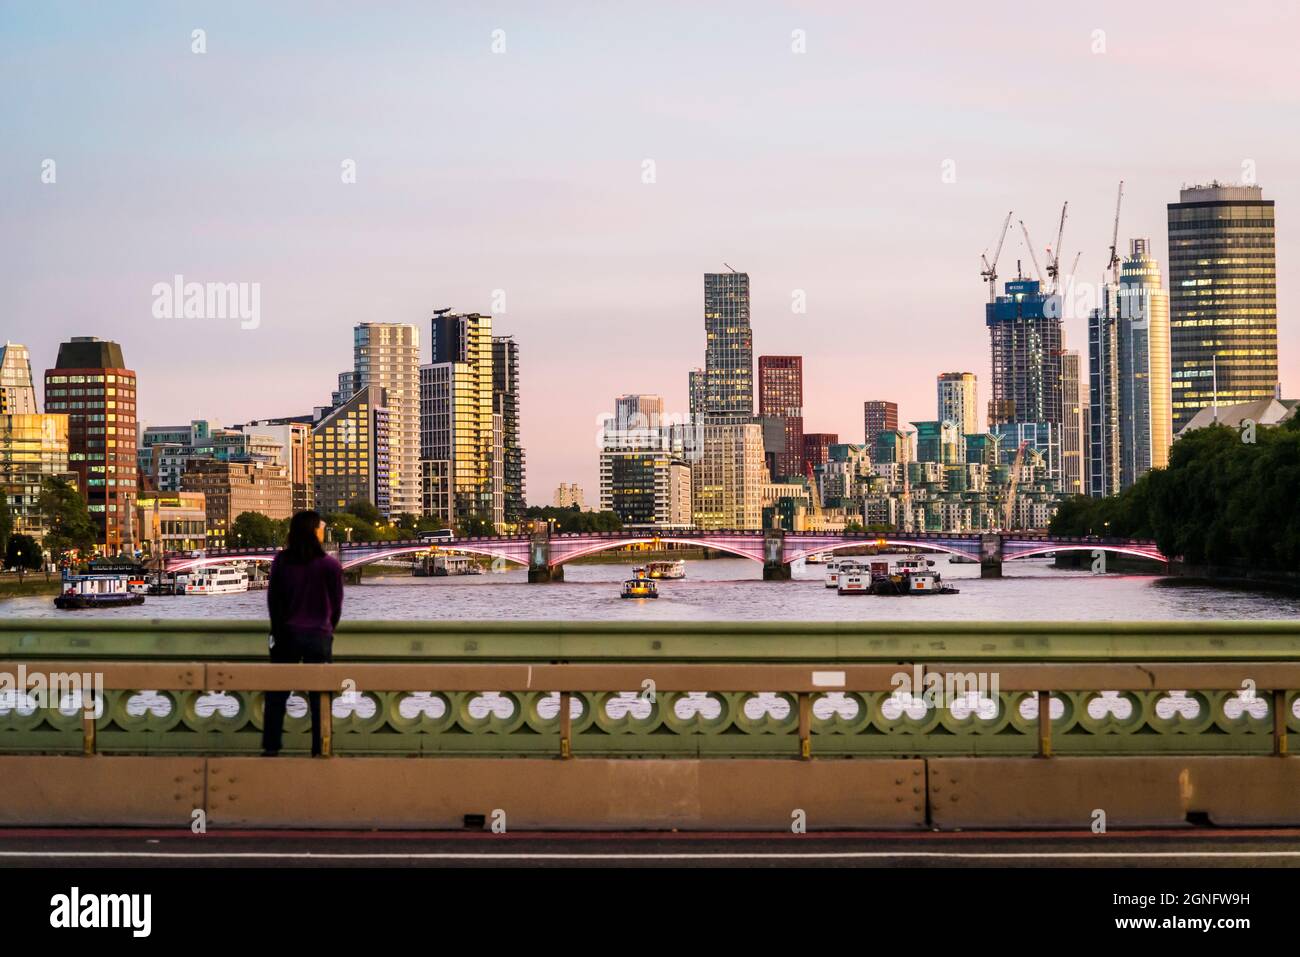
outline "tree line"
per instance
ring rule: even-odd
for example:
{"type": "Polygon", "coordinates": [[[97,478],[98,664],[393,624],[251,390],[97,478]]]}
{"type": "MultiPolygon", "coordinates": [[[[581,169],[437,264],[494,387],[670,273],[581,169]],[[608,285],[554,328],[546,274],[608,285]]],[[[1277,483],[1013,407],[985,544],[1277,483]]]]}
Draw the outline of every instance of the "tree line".
{"type": "Polygon", "coordinates": [[[1161,551],[1193,565],[1264,567],[1294,570],[1300,566],[1300,418],[1293,418],[1279,426],[1257,426],[1249,422],[1239,430],[1221,424],[1191,431],[1173,443],[1168,468],[1151,470],[1125,491],[1106,498],[1075,497],[1064,502],[1048,527],[1052,535],[1092,535],[1155,539],[1161,551]]]}

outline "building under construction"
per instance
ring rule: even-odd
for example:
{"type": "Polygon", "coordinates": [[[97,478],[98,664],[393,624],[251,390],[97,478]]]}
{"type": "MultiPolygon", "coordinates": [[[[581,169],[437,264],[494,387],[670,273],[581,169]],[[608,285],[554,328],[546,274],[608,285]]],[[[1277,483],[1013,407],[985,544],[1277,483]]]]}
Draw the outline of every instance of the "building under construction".
{"type": "Polygon", "coordinates": [[[1058,294],[1044,294],[1037,280],[1016,279],[1005,284],[1005,293],[986,305],[986,321],[991,341],[991,397],[988,409],[989,424],[1042,422],[1055,424],[1059,428],[1063,420],[1062,369],[1063,333],[1061,298],[1058,294]]]}

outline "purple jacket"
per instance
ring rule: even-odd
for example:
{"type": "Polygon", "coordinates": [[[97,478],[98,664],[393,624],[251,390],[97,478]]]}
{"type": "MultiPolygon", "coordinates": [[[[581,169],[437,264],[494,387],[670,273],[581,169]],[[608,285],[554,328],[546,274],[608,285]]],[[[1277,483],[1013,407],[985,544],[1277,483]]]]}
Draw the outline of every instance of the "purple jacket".
{"type": "Polygon", "coordinates": [[[331,634],[340,619],[343,597],[343,569],[333,556],[324,555],[304,564],[291,562],[282,551],[272,562],[267,597],[272,635],[280,635],[285,628],[331,634]]]}

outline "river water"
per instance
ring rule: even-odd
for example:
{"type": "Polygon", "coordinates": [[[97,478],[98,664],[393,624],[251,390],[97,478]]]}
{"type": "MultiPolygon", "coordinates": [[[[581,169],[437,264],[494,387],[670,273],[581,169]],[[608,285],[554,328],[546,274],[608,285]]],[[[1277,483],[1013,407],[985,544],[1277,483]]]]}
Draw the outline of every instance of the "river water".
{"type": "MultiPolygon", "coordinates": [[[[687,561],[687,579],[661,582],[657,600],[626,600],[619,598],[619,583],[630,575],[630,564],[578,564],[565,566],[565,583],[528,585],[524,569],[473,576],[414,578],[395,568],[387,577],[369,577],[345,590],[344,618],[379,620],[849,621],[950,620],[983,621],[1047,620],[1060,621],[1241,619],[1289,619],[1300,615],[1300,598],[1277,593],[1185,585],[1155,576],[1119,574],[1096,575],[1088,571],[1056,569],[1048,561],[1007,562],[1002,579],[980,580],[978,564],[949,564],[944,556],[935,556],[936,568],[961,594],[919,597],[842,596],[822,585],[824,566],[797,563],[790,582],[762,582],[760,565],[741,558],[687,561]]],[[[252,591],[232,596],[150,596],[142,606],[95,611],[97,618],[264,618],[265,592],[252,591]]],[[[0,600],[0,615],[8,617],[50,617],[70,614],[55,609],[49,596],[0,600]]]]}

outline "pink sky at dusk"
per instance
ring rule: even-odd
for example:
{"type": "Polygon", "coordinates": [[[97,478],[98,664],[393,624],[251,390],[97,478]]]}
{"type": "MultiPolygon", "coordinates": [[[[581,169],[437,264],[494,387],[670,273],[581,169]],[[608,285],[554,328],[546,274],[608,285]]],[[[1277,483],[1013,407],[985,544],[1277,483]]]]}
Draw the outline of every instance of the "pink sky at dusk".
{"type": "MultiPolygon", "coordinates": [[[[1094,3],[1074,9],[1041,4],[433,4],[142,4],[120,9],[0,2],[0,84],[6,133],[0,156],[0,282],[8,294],[0,336],[29,345],[38,376],[72,334],[117,339],[139,376],[140,416],[147,425],[302,414],[327,401],[338,371],[351,367],[351,327],[358,321],[416,322],[426,345],[432,308],[489,311],[494,289],[507,295],[495,328],[521,342],[529,502],[548,505],[557,482],[579,482],[596,502],[596,422],[621,392],[661,393],[669,410],[685,411],[687,370],[703,364],[702,274],[729,264],[751,275],[755,353],[804,355],[806,429],[861,442],[863,399],[896,399],[905,420],[933,419],[938,372],[975,371],[986,402],[989,357],[978,260],[1010,208],[1029,225],[1041,261],[1068,199],[1064,264],[1082,249],[1079,282],[1098,282],[1107,256],[1117,180],[1126,180],[1120,239],[1146,235],[1166,269],[1165,206],[1185,183],[1238,180],[1248,160],[1277,210],[1281,374],[1284,396],[1300,395],[1300,330],[1292,317],[1300,269],[1298,12],[1292,3],[1094,3]],[[235,321],[154,319],[150,288],[178,273],[193,281],[261,283],[261,326],[243,331],[235,321]],[[207,30],[207,53],[191,53],[192,29],[207,30]],[[792,291],[806,291],[808,314],[791,313],[792,291]],[[343,160],[357,161],[357,183],[341,183],[343,160]],[[57,161],[57,183],[41,183],[41,163],[57,161]],[[791,52],[793,30],[805,30],[807,53],[791,52]],[[656,183],[642,183],[643,160],[655,160],[656,183]],[[505,31],[506,52],[491,52],[496,29],[505,31]],[[944,160],[954,161],[956,182],[942,181],[944,160]]],[[[999,268],[1005,279],[1027,255],[1014,219],[999,268]]],[[[1067,347],[1087,352],[1084,315],[1067,318],[1067,347]]]]}

